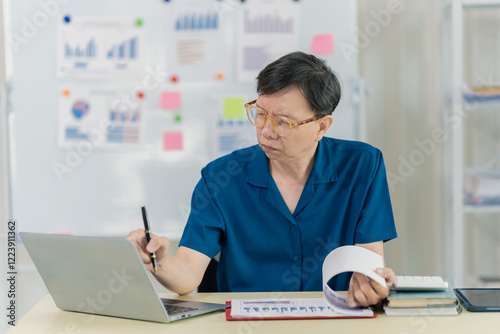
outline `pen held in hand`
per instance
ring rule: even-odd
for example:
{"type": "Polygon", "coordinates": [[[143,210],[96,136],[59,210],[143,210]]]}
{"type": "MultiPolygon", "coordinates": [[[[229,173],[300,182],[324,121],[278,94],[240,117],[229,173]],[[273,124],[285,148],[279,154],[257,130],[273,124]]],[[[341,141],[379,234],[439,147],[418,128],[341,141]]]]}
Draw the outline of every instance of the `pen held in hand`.
{"type": "MultiPolygon", "coordinates": [[[[149,243],[151,239],[151,230],[149,226],[145,205],[141,205],[142,214],[147,242],[149,243]]],[[[153,252],[154,253],[150,253],[151,261],[156,275],[157,273],[156,254],[153,252]]]]}

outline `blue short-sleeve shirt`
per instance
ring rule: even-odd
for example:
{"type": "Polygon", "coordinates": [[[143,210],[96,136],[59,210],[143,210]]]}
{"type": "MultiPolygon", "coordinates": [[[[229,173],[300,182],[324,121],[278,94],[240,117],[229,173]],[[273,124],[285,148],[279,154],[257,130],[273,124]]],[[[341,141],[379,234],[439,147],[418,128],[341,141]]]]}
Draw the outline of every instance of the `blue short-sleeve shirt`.
{"type": "MultiPolygon", "coordinates": [[[[202,176],[193,193],[190,214],[180,244],[213,258],[221,250],[217,274],[219,292],[268,291],[322,291],[322,263],[328,253],[339,246],[390,240],[397,237],[382,154],[379,150],[367,144],[324,137],[319,143],[314,165],[306,183],[294,213],[290,213],[269,171],[266,154],[257,145],[231,153],[208,164],[202,171],[202,176]]],[[[350,276],[339,274],[331,287],[337,290],[347,290],[350,276]]]]}

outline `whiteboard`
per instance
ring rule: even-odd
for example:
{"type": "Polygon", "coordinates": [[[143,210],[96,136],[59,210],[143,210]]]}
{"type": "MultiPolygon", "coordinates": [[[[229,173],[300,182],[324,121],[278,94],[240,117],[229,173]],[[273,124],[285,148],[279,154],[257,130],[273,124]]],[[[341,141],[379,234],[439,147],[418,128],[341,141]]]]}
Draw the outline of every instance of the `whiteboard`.
{"type": "MultiPolygon", "coordinates": [[[[210,161],[223,153],[214,149],[221,140],[221,126],[241,126],[245,135],[239,144],[243,147],[256,142],[249,124],[221,124],[218,118],[226,97],[233,97],[248,101],[256,98],[255,82],[241,82],[236,76],[238,36],[235,32],[242,9],[260,2],[268,4],[278,3],[282,6],[298,6],[300,15],[299,50],[310,52],[312,39],[319,34],[333,35],[334,52],[321,55],[339,76],[343,84],[343,97],[334,115],[334,125],[327,135],[338,138],[353,139],[363,138],[359,128],[358,64],[356,53],[347,58],[338,47],[342,44],[356,45],[356,1],[286,0],[265,1],[255,0],[242,1],[229,0],[209,2],[220,12],[219,25],[223,32],[217,40],[217,64],[223,66],[224,78],[219,80],[206,75],[214,65],[172,68],[171,64],[174,39],[169,32],[174,20],[180,15],[179,6],[193,6],[197,1],[132,1],[114,0],[52,1],[24,0],[10,2],[6,9],[10,18],[8,36],[21,35],[30,23],[39,25],[23,43],[17,43],[12,54],[12,77],[9,83],[9,98],[10,162],[12,189],[11,207],[20,231],[120,236],[143,226],[139,206],[146,203],[154,232],[176,238],[180,236],[189,213],[191,194],[200,176],[200,170],[210,161]],[[67,86],[74,92],[83,89],[129,91],[142,82],[150,69],[159,66],[171,73],[181,73],[177,83],[168,75],[154,88],[146,89],[141,108],[140,142],[133,145],[123,145],[117,148],[60,146],[60,127],[61,94],[67,86]],[[89,17],[129,19],[141,18],[141,70],[130,76],[113,75],[100,77],[61,76],[59,54],[61,50],[60,28],[62,20],[68,15],[73,19],[89,17]],[[165,91],[179,92],[183,104],[176,110],[160,110],[157,103],[165,91]],[[164,132],[182,133],[182,150],[165,151],[164,132]],[[55,165],[67,166],[63,174],[55,172],[55,165]],[[41,3],[52,3],[52,8],[42,7],[41,3]]],[[[68,49],[72,38],[65,37],[68,49]]]]}

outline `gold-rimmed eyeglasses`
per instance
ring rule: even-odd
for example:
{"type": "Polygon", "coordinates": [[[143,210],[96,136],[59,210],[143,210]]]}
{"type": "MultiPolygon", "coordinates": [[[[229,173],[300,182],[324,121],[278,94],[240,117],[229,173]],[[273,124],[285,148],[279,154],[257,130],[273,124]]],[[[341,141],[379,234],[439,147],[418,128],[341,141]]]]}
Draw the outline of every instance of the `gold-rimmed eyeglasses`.
{"type": "Polygon", "coordinates": [[[266,111],[255,104],[257,100],[255,100],[245,104],[245,109],[246,109],[248,118],[251,123],[258,128],[263,128],[268,118],[272,121],[272,126],[275,131],[279,136],[284,137],[289,136],[292,132],[293,128],[298,126],[312,122],[321,118],[328,115],[321,115],[312,117],[302,121],[297,122],[288,118],[284,116],[270,116],[266,111]]]}

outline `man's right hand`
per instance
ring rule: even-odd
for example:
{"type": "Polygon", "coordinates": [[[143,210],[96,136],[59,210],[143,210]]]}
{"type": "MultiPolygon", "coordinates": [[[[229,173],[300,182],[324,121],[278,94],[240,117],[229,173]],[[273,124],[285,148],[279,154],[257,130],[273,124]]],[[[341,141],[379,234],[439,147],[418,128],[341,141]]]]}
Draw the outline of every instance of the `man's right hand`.
{"type": "Polygon", "coordinates": [[[185,247],[180,247],[175,255],[169,255],[168,250],[170,242],[166,237],[160,237],[153,234],[149,243],[147,241],[144,229],[139,229],[129,234],[126,239],[133,242],[138,250],[141,257],[147,268],[161,284],[171,291],[181,295],[190,293],[197,288],[201,281],[205,271],[211,259],[204,254],[192,249],[185,247]],[[150,254],[155,251],[158,272],[155,274],[153,269],[150,254]]]}
{"type": "Polygon", "coordinates": [[[156,253],[157,268],[159,273],[161,271],[162,261],[168,254],[168,250],[170,242],[166,237],[160,237],[154,234],[152,234],[150,242],[148,243],[146,238],[146,234],[144,229],[140,229],[130,232],[126,239],[133,242],[136,246],[142,259],[145,264],[147,269],[154,274],[153,266],[151,260],[150,253],[156,253]]]}

